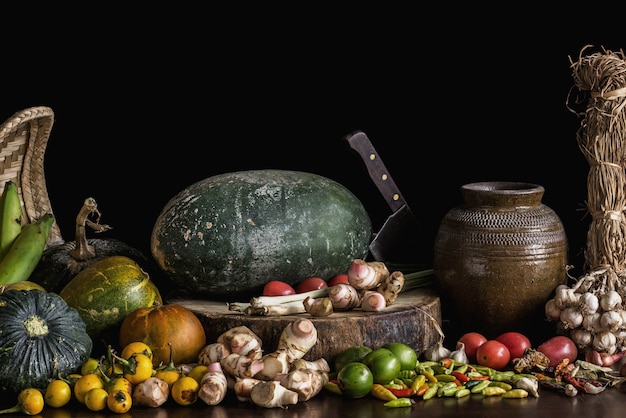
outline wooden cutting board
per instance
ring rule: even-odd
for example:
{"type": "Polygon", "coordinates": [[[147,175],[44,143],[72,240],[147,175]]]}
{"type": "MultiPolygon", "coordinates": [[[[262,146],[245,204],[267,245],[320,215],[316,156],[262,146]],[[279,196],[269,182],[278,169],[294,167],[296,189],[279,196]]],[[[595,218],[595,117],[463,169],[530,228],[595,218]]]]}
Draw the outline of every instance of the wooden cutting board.
{"type": "Polygon", "coordinates": [[[199,317],[206,331],[207,344],[214,342],[220,334],[236,326],[247,326],[262,339],[264,352],[272,352],[276,347],[281,333],[289,323],[300,317],[305,316],[313,322],[318,333],[318,340],[315,346],[303,357],[308,360],[315,360],[323,357],[331,363],[339,353],[354,345],[363,345],[375,349],[389,342],[396,341],[410,345],[419,356],[428,348],[437,343],[441,337],[439,331],[442,322],[440,298],[434,289],[424,288],[401,293],[393,305],[380,312],[367,312],[357,309],[346,312],[336,312],[326,317],[314,317],[306,313],[282,316],[251,316],[229,310],[226,302],[220,302],[196,299],[171,299],[168,303],[179,304],[191,310],[199,317]]]}

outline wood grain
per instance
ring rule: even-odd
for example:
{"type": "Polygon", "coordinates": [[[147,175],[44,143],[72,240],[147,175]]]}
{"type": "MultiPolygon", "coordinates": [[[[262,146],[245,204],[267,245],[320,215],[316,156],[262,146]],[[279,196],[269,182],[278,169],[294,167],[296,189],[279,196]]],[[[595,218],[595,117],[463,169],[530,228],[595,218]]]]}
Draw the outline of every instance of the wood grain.
{"type": "Polygon", "coordinates": [[[313,317],[306,313],[282,316],[251,316],[228,310],[227,303],[195,299],[174,299],[167,302],[181,305],[193,311],[200,319],[205,329],[207,337],[207,344],[214,342],[220,334],[231,328],[243,325],[248,327],[262,339],[264,352],[272,352],[276,347],[281,333],[288,324],[303,315],[311,319],[318,331],[318,343],[303,357],[308,360],[315,360],[322,357],[331,363],[340,352],[354,345],[363,345],[373,348],[377,348],[388,342],[397,341],[407,344],[414,348],[419,356],[427,349],[439,341],[440,335],[438,330],[442,323],[440,298],[436,292],[428,287],[401,293],[394,304],[379,312],[365,312],[359,309],[346,312],[336,312],[326,317],[313,317]]]}

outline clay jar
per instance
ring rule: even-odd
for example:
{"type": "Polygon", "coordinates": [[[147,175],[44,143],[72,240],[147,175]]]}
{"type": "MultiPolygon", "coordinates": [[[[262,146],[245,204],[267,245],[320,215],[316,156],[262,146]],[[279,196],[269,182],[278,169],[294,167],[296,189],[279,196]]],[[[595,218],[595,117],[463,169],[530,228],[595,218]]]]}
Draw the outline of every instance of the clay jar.
{"type": "Polygon", "coordinates": [[[449,312],[452,324],[459,330],[480,332],[489,338],[494,338],[501,333],[511,331],[530,333],[545,322],[545,304],[557,286],[567,282],[567,261],[568,243],[562,222],[554,211],[541,202],[545,189],[540,185],[518,182],[481,182],[466,184],[461,187],[462,203],[448,212],[442,220],[435,239],[433,265],[436,285],[439,289],[443,310],[449,312]]]}

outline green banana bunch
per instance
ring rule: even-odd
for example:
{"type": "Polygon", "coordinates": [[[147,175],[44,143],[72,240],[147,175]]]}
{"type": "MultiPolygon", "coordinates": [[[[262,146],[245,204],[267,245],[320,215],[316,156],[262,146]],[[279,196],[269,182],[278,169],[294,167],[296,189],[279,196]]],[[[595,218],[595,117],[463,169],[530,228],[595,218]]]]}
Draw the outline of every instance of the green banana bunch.
{"type": "Polygon", "coordinates": [[[55,220],[54,216],[50,213],[46,213],[42,217],[23,226],[20,233],[15,239],[4,257],[0,261],[0,285],[4,285],[28,280],[31,274],[34,270],[39,262],[44,251],[50,234],[50,230],[55,220]]]}
{"type": "Polygon", "coordinates": [[[20,233],[22,228],[22,207],[17,184],[10,180],[5,183],[2,195],[0,197],[0,260],[4,257],[14,241],[20,233]]]}

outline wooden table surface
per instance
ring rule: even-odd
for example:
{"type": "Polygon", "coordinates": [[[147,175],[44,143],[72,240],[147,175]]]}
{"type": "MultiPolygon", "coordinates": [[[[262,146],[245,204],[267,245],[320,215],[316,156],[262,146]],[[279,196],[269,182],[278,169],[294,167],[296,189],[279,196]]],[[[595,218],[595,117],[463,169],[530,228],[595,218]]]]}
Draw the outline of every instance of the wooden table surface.
{"type": "Polygon", "coordinates": [[[344,418],[431,417],[531,418],[548,417],[561,418],[571,416],[611,418],[624,416],[626,404],[626,384],[607,389],[598,395],[581,394],[571,397],[546,389],[540,389],[540,398],[530,397],[522,399],[504,399],[500,397],[484,397],[480,395],[471,395],[462,399],[450,398],[434,398],[426,401],[418,399],[411,408],[385,408],[383,402],[373,398],[347,399],[328,393],[323,392],[308,401],[282,409],[278,408],[266,409],[228,397],[218,406],[210,406],[199,401],[188,407],[178,406],[169,399],[164,406],[158,408],[134,407],[126,414],[116,414],[108,412],[91,412],[85,406],[73,404],[72,406],[58,409],[45,408],[40,417],[45,418],[106,418],[130,417],[135,418],[225,418],[246,417],[269,418],[325,418],[340,417],[344,418]]]}

